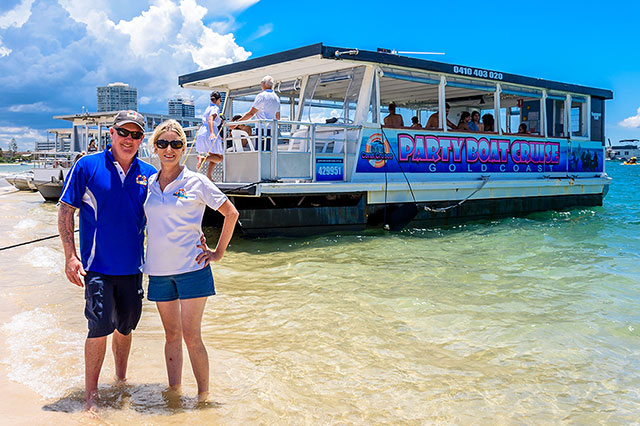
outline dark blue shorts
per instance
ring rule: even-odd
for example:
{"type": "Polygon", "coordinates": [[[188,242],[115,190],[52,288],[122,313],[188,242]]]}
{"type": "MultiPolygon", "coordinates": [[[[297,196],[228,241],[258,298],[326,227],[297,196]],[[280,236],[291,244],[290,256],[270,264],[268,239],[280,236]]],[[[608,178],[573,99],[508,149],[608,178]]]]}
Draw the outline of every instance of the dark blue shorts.
{"type": "Polygon", "coordinates": [[[166,276],[149,275],[148,300],[158,302],[171,301],[179,299],[190,299],[215,295],[214,283],[211,268],[208,266],[202,269],[186,273],[166,276]]]}
{"type": "Polygon", "coordinates": [[[89,331],[88,336],[90,338],[107,336],[117,329],[120,334],[127,335],[136,327],[140,318],[144,293],[142,286],[142,273],[122,276],[106,275],[88,270],[84,278],[85,284],[85,317],[87,318],[89,331]]]}

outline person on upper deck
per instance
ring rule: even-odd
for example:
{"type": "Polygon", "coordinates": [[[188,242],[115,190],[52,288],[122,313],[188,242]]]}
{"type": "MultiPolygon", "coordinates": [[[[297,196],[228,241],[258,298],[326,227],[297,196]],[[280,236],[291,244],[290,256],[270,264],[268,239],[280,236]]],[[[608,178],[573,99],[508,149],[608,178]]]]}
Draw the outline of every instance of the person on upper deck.
{"type": "Polygon", "coordinates": [[[482,116],[483,127],[483,131],[486,132],[494,132],[494,118],[492,114],[486,114],[482,116]]]}
{"type": "Polygon", "coordinates": [[[480,120],[480,114],[479,112],[474,110],[471,114],[471,121],[468,122],[468,125],[471,131],[475,132],[479,132],[484,130],[483,126],[480,120]]]}
{"type": "MultiPolygon", "coordinates": [[[[272,76],[268,75],[261,80],[261,87],[263,91],[257,95],[250,110],[241,117],[240,121],[250,120],[255,114],[255,119],[280,120],[280,98],[273,92],[274,81],[272,76]]],[[[264,150],[269,151],[270,149],[271,124],[264,125],[262,135],[265,137],[264,150]]]]}
{"type": "Polygon", "coordinates": [[[471,118],[471,114],[467,111],[462,111],[460,119],[457,128],[459,130],[467,131],[471,131],[471,127],[467,124],[469,123],[471,118]]]}
{"type": "MultiPolygon", "coordinates": [[[[425,127],[427,129],[440,129],[439,120],[439,113],[437,112],[430,116],[425,127]]],[[[451,129],[455,129],[458,127],[446,117],[447,126],[451,129]]],[[[446,102],[446,116],[448,116],[450,109],[450,105],[446,102]]]]}
{"type": "Polygon", "coordinates": [[[518,134],[528,134],[528,131],[526,123],[520,123],[519,127],[518,128],[518,134]]]}
{"type": "Polygon", "coordinates": [[[417,116],[413,116],[411,119],[412,121],[412,125],[409,127],[414,128],[422,129],[422,127],[419,122],[419,120],[417,116]]]}
{"type": "Polygon", "coordinates": [[[396,113],[396,104],[392,102],[388,105],[389,113],[384,119],[384,125],[390,127],[397,128],[404,127],[403,119],[401,115],[396,113]]]}

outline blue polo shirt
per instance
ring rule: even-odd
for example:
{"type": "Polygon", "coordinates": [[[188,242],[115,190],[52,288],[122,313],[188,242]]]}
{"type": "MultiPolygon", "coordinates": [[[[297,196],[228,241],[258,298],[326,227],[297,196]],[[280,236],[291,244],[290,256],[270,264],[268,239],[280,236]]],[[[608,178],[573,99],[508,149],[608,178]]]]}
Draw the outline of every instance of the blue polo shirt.
{"type": "Polygon", "coordinates": [[[127,172],[123,182],[120,175],[122,169],[117,166],[110,149],[99,153],[83,156],[73,166],[67,176],[60,201],[79,209],[81,259],[85,270],[111,275],[127,275],[139,273],[144,260],[144,238],[145,214],[143,206],[147,196],[148,178],[157,171],[154,167],[140,160],[136,157],[127,172]]]}

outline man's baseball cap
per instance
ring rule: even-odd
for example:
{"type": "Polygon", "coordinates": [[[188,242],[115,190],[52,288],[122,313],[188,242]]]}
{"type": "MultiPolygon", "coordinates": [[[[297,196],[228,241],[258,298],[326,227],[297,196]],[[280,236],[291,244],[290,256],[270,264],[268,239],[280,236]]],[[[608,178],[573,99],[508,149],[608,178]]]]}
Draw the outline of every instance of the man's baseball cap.
{"type": "Polygon", "coordinates": [[[144,133],[145,127],[145,119],[143,115],[135,111],[131,110],[122,110],[124,111],[119,111],[114,120],[113,125],[119,127],[127,123],[132,123],[138,125],[144,133]]]}

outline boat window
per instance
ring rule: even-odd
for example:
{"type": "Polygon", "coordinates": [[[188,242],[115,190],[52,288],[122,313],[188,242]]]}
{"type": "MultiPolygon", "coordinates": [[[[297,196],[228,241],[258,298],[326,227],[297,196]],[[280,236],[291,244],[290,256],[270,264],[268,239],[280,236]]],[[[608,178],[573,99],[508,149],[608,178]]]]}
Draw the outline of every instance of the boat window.
{"type": "Polygon", "coordinates": [[[231,101],[225,110],[228,116],[232,117],[237,114],[243,114],[250,110],[256,95],[262,91],[261,85],[257,84],[252,86],[233,90],[230,91],[228,96],[231,101]]]}
{"type": "Polygon", "coordinates": [[[542,94],[540,90],[525,87],[503,84],[501,88],[500,100],[501,114],[500,125],[503,133],[508,134],[514,134],[526,132],[527,134],[538,135],[542,134],[541,113],[540,115],[542,94]],[[521,124],[525,124],[526,129],[520,129],[521,124]]]}
{"type": "Polygon", "coordinates": [[[381,115],[380,120],[389,113],[388,108],[391,103],[396,104],[396,112],[402,116],[405,127],[410,127],[412,116],[418,116],[420,125],[424,126],[428,118],[427,111],[436,111],[438,107],[438,86],[440,82],[440,76],[432,73],[405,70],[388,67],[381,67],[382,73],[380,80],[380,109],[381,115]]]}
{"type": "Polygon", "coordinates": [[[586,98],[577,96],[572,96],[571,103],[571,136],[584,137],[588,136],[587,133],[586,118],[587,120],[587,102],[586,98]]]}
{"type": "Polygon", "coordinates": [[[301,110],[299,117],[302,121],[318,122],[323,123],[330,118],[342,123],[353,123],[357,101],[365,70],[364,65],[350,69],[311,75],[308,80],[304,93],[304,99],[300,102],[301,110]]]}
{"type": "Polygon", "coordinates": [[[566,99],[566,95],[550,93],[547,97],[547,116],[549,124],[549,136],[558,137],[566,137],[565,128],[566,116],[565,111],[566,99]]]}
{"type": "MultiPolygon", "coordinates": [[[[447,80],[445,89],[446,101],[451,107],[448,118],[452,123],[459,127],[458,130],[466,130],[465,125],[461,121],[462,114],[466,112],[472,114],[476,111],[480,113],[480,117],[487,115],[495,116],[494,110],[495,106],[494,98],[496,87],[494,83],[455,76],[447,76],[447,80]]],[[[496,126],[499,121],[494,116],[494,125],[493,129],[487,129],[486,132],[494,132],[498,130],[496,126]]],[[[473,124],[465,123],[469,126],[471,131],[484,131],[483,127],[475,130],[473,124]]]]}

